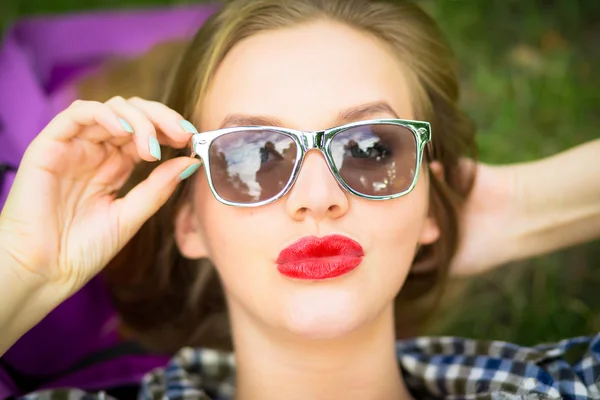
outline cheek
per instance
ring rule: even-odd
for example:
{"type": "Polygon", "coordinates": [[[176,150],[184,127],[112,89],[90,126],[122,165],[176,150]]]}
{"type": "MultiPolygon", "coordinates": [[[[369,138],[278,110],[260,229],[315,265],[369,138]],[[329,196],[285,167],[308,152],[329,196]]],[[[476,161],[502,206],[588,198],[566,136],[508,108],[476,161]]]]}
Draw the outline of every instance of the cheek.
{"type": "Polygon", "coordinates": [[[253,315],[259,320],[273,326],[289,325],[284,323],[286,313],[290,313],[290,304],[286,299],[287,290],[275,267],[275,260],[284,242],[282,238],[283,233],[290,233],[291,228],[281,206],[277,203],[255,209],[230,207],[220,203],[215,199],[207,188],[206,192],[199,189],[196,198],[197,212],[208,255],[218,272],[228,300],[229,311],[232,316],[241,314],[253,315]]]}
{"type": "Polygon", "coordinates": [[[262,207],[257,209],[227,206],[217,201],[209,190],[208,185],[204,176],[195,191],[194,199],[197,217],[200,223],[200,228],[208,255],[218,270],[226,287],[230,287],[239,282],[247,282],[247,278],[254,274],[253,281],[257,282],[262,274],[256,273],[258,264],[265,264],[269,245],[275,243],[278,236],[275,220],[271,214],[273,206],[262,207]]]}
{"type": "Polygon", "coordinates": [[[252,256],[247,253],[253,249],[252,239],[257,237],[257,225],[254,210],[227,206],[217,201],[212,195],[208,188],[197,190],[195,202],[197,209],[197,213],[209,255],[215,264],[227,266],[227,262],[220,262],[222,258],[228,256],[243,255],[247,257],[252,256]]]}
{"type": "Polygon", "coordinates": [[[423,230],[427,224],[428,204],[428,196],[426,184],[418,184],[410,195],[398,199],[376,203],[361,201],[361,204],[356,206],[356,212],[369,217],[361,219],[360,223],[365,241],[368,245],[369,257],[370,278],[374,280],[373,284],[378,287],[388,300],[393,299],[401,289],[412,265],[423,230]]]}
{"type": "Polygon", "coordinates": [[[362,213],[369,216],[361,223],[370,236],[369,241],[376,249],[376,253],[386,257],[394,256],[405,265],[405,260],[413,256],[424,228],[428,220],[428,193],[424,184],[419,184],[409,195],[394,200],[365,204],[365,209],[362,213]]]}

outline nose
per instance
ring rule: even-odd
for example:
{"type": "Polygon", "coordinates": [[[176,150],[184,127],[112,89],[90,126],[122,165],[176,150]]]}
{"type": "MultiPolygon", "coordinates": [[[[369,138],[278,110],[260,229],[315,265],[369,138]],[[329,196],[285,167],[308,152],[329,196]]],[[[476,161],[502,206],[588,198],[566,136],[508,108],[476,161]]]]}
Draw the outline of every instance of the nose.
{"type": "Polygon", "coordinates": [[[335,219],[339,218],[347,213],[349,206],[348,196],[351,195],[341,188],[329,169],[323,155],[317,150],[309,150],[305,157],[303,164],[295,183],[286,197],[286,209],[289,215],[296,221],[302,221],[309,217],[317,221],[321,221],[327,218],[331,219],[335,219]]]}

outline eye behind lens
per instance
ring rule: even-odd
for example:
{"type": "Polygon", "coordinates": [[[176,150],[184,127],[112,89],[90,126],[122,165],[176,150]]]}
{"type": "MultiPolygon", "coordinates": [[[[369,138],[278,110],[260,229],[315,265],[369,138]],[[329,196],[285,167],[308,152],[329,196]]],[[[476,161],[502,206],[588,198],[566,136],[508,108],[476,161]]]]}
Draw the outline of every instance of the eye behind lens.
{"type": "Polygon", "coordinates": [[[218,194],[224,199],[230,202],[248,204],[260,202],[277,196],[285,187],[291,178],[297,155],[297,147],[295,141],[289,136],[276,130],[247,130],[241,129],[226,134],[214,140],[210,150],[210,162],[214,177],[219,175],[219,179],[213,179],[213,186],[218,194]],[[213,163],[213,154],[217,155],[213,163]]]}
{"type": "Polygon", "coordinates": [[[332,139],[330,150],[334,164],[344,182],[355,191],[371,196],[388,196],[403,192],[409,188],[413,181],[416,162],[417,146],[414,134],[409,128],[400,125],[383,123],[357,126],[340,132],[332,139]]]}

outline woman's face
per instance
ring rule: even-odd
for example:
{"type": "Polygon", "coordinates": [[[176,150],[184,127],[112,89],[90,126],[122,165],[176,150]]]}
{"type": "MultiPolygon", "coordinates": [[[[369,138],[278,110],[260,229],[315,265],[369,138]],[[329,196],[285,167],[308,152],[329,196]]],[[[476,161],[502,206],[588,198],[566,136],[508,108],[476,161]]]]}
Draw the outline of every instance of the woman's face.
{"type": "MultiPolygon", "coordinates": [[[[359,198],[342,189],[332,175],[321,152],[309,151],[295,184],[285,196],[274,203],[255,208],[242,208],[223,205],[212,196],[204,173],[197,174],[191,202],[180,211],[176,223],[176,238],[182,254],[189,258],[210,257],[221,276],[236,329],[247,320],[260,324],[263,328],[283,330],[308,338],[334,338],[352,332],[373,321],[389,308],[405,280],[417,247],[435,241],[440,232],[428,214],[428,180],[422,171],[417,185],[410,194],[394,200],[376,201],[359,198]],[[291,278],[279,272],[276,261],[284,248],[308,236],[324,237],[333,234],[343,235],[359,243],[365,252],[361,263],[351,272],[330,279],[310,280],[291,278]]],[[[378,118],[414,119],[408,87],[401,65],[389,48],[375,38],[335,22],[319,21],[291,28],[264,32],[245,39],[230,51],[218,69],[203,105],[199,129],[203,131],[219,129],[226,118],[235,115],[266,117],[278,121],[279,126],[306,131],[322,130],[349,122],[339,118],[343,111],[367,104],[386,103],[391,110],[380,107],[355,116],[358,120],[378,118]]]]}

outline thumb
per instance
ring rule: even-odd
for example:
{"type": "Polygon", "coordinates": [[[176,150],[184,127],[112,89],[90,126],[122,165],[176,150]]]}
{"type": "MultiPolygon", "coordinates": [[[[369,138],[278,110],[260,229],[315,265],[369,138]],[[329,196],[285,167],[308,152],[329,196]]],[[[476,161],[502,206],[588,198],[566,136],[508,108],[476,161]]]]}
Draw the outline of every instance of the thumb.
{"type": "Polygon", "coordinates": [[[114,204],[117,208],[117,214],[119,230],[119,235],[123,243],[129,241],[145,222],[162,207],[173,193],[179,182],[191,176],[201,165],[200,160],[188,157],[179,157],[165,162],[154,169],[147,178],[132,189],[123,198],[116,200],[114,204]]]}

